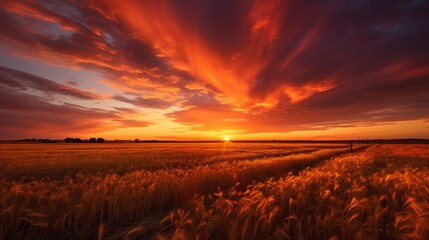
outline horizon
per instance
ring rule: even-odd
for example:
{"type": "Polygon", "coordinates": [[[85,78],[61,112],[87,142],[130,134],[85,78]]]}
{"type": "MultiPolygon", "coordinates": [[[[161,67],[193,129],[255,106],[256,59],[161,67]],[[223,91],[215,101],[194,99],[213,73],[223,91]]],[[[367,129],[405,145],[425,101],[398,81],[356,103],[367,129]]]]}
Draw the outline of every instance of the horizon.
{"type": "MultiPolygon", "coordinates": [[[[229,140],[221,139],[176,139],[172,140],[166,139],[112,139],[106,139],[102,138],[103,142],[113,142],[117,141],[138,142],[138,143],[143,142],[299,142],[316,142],[314,143],[323,142],[354,142],[358,143],[360,142],[383,141],[420,141],[422,142],[429,141],[429,138],[373,138],[339,139],[227,139],[229,140]]],[[[0,142],[22,142],[29,141],[27,142],[35,141],[50,140],[63,142],[67,138],[59,138],[55,139],[45,138],[26,138],[22,139],[16,139],[0,140],[0,142]]],[[[98,143],[96,142],[88,142],[90,138],[80,138],[70,138],[73,139],[78,139],[85,142],[92,143],[98,143]]],[[[69,143],[75,143],[74,141],[69,143]]]]}
{"type": "Polygon", "coordinates": [[[362,1],[351,4],[339,2],[235,1],[114,1],[81,1],[36,1],[5,1],[0,8],[0,140],[32,138],[38,136],[54,139],[70,136],[85,138],[95,136],[107,139],[220,140],[225,138],[246,140],[295,139],[327,140],[364,138],[373,139],[429,139],[429,16],[425,2],[380,2],[362,1]]]}

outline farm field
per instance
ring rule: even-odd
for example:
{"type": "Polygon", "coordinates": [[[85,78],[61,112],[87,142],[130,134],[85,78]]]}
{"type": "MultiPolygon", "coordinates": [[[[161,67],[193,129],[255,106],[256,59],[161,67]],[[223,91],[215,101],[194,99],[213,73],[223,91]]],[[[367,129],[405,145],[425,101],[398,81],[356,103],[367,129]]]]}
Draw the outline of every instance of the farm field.
{"type": "Polygon", "coordinates": [[[147,1],[65,0],[5,0],[0,6],[0,240],[326,240],[429,240],[429,1],[331,1],[231,0],[225,1],[177,0],[147,1]]]}
{"type": "Polygon", "coordinates": [[[429,239],[429,148],[425,145],[357,145],[350,154],[348,145],[331,144],[242,143],[220,142],[216,143],[115,143],[93,144],[0,144],[0,239],[429,239]]]}

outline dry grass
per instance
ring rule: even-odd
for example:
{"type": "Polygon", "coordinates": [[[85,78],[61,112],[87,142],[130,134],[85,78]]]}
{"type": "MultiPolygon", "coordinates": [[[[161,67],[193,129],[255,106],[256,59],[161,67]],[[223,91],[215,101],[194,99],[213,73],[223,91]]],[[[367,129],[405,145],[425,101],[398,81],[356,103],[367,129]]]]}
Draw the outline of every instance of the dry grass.
{"type": "MultiPolygon", "coordinates": [[[[125,166],[136,166],[144,170],[124,171],[120,175],[113,173],[97,159],[81,162],[81,168],[89,167],[92,171],[99,168],[97,173],[81,174],[74,174],[78,166],[70,159],[62,162],[66,171],[65,176],[60,179],[61,164],[49,160],[47,166],[43,166],[44,162],[39,163],[21,156],[20,160],[27,172],[35,174],[31,180],[24,178],[22,171],[15,173],[24,180],[9,180],[19,178],[12,172],[8,172],[8,177],[0,181],[0,239],[7,239],[92,239],[113,236],[128,238],[137,238],[147,230],[148,226],[135,226],[118,235],[112,235],[121,226],[129,226],[143,219],[152,218],[152,225],[158,226],[161,219],[177,208],[186,207],[191,203],[194,196],[208,194],[235,186],[244,190],[248,184],[301,169],[346,152],[344,148],[333,147],[321,148],[271,148],[266,146],[258,152],[221,150],[228,153],[219,156],[217,162],[214,154],[204,156],[198,146],[194,147],[194,156],[202,156],[189,159],[192,167],[165,167],[166,162],[152,161],[148,166],[135,161],[125,162],[125,166]],[[55,177],[43,179],[37,178],[38,167],[43,171],[53,170],[55,177]],[[25,166],[25,161],[31,162],[25,166]],[[304,151],[309,153],[298,153],[304,151]],[[163,168],[158,167],[162,164],[163,168]]],[[[167,149],[168,155],[172,159],[171,149],[167,149]]],[[[182,152],[184,156],[193,155],[190,153],[182,152]]],[[[13,170],[14,165],[4,165],[13,170]]],[[[49,155],[43,151],[40,155],[49,155]]],[[[123,169],[120,163],[113,163],[119,166],[123,169]]],[[[108,160],[107,165],[111,164],[108,160]]],[[[68,158],[67,154],[63,153],[68,158]]]]}
{"type": "Polygon", "coordinates": [[[43,179],[60,180],[67,176],[73,176],[79,173],[84,174],[96,174],[101,175],[116,174],[120,175],[139,170],[155,170],[175,168],[192,168],[196,166],[227,161],[252,160],[267,157],[277,157],[300,153],[307,153],[322,149],[333,149],[344,148],[344,145],[321,145],[309,144],[305,145],[270,143],[259,144],[255,143],[242,143],[238,144],[229,142],[225,143],[157,143],[137,144],[133,143],[75,144],[0,144],[0,178],[11,181],[21,181],[26,177],[28,181],[43,179]]]}
{"type": "Polygon", "coordinates": [[[173,211],[162,221],[171,234],[158,234],[157,239],[328,239],[429,239],[429,149],[425,146],[377,146],[360,153],[345,155],[331,160],[320,166],[306,170],[297,175],[290,175],[276,180],[272,179],[251,185],[244,191],[233,188],[210,195],[197,198],[189,208],[173,211]]]}
{"type": "Polygon", "coordinates": [[[9,170],[0,181],[0,239],[214,239],[429,239],[429,149],[423,145],[391,145],[375,146],[348,154],[346,148],[339,146],[298,146],[271,144],[263,145],[205,145],[206,151],[199,145],[154,145],[145,149],[138,148],[146,145],[121,145],[117,150],[108,145],[50,145],[41,152],[40,145],[22,145],[4,146],[0,151],[0,168],[9,170]]]}

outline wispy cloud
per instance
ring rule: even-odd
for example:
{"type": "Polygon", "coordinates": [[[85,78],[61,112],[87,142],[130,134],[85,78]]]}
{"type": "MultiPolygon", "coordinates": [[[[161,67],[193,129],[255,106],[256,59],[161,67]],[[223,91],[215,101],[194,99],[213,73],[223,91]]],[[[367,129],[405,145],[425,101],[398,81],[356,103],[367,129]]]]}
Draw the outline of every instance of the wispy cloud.
{"type": "MultiPolygon", "coordinates": [[[[352,3],[336,1],[215,1],[87,1],[76,2],[43,0],[39,1],[6,1],[0,8],[0,35],[1,51],[74,69],[89,69],[103,74],[102,83],[114,89],[112,96],[100,96],[95,89],[79,89],[78,86],[36,76],[32,73],[0,67],[0,84],[7,87],[7,100],[31,98],[43,107],[34,107],[33,111],[44,111],[47,117],[37,121],[5,124],[10,136],[21,135],[31,131],[31,127],[48,130],[59,126],[48,121],[57,109],[67,114],[82,114],[95,122],[107,122],[96,127],[68,120],[61,123],[87,132],[148,125],[153,119],[142,120],[135,118],[142,109],[155,109],[161,113],[164,122],[173,122],[194,131],[214,131],[235,130],[243,133],[276,132],[358,126],[428,118],[429,74],[429,8],[424,1],[399,2],[395,1],[356,1],[352,3]],[[65,96],[77,100],[72,104],[47,102],[43,94],[58,100],[65,96]]],[[[2,109],[2,117],[6,119],[30,113],[31,108],[2,109]]]]}

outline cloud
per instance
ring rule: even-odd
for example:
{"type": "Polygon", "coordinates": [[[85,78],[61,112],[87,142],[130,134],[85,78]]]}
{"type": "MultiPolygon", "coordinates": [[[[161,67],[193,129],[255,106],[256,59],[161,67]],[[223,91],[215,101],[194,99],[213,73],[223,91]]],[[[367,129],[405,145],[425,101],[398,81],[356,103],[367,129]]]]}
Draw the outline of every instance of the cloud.
{"type": "Polygon", "coordinates": [[[150,108],[166,109],[167,108],[173,105],[171,104],[173,103],[159,99],[153,98],[148,98],[136,97],[132,99],[127,98],[123,96],[117,95],[112,98],[114,99],[123,102],[129,103],[139,107],[150,108]]]}
{"type": "Polygon", "coordinates": [[[213,94],[204,94],[200,95],[196,95],[188,99],[184,105],[188,107],[184,110],[176,111],[166,115],[183,124],[187,125],[193,129],[202,131],[207,130],[223,131],[224,130],[233,130],[246,131],[248,118],[249,115],[243,113],[235,110],[229,104],[223,104],[214,98],[213,94]]]}
{"type": "Polygon", "coordinates": [[[35,89],[47,94],[58,94],[84,100],[93,100],[101,98],[99,95],[86,91],[80,90],[76,88],[61,84],[55,82],[48,79],[24,72],[0,66],[0,84],[15,88],[22,90],[35,89]]]}
{"type": "MultiPolygon", "coordinates": [[[[427,118],[429,66],[428,58],[429,46],[429,10],[424,1],[390,2],[357,1],[353,2],[289,1],[176,1],[94,1],[70,2],[45,0],[34,2],[7,1],[0,9],[0,41],[13,49],[11,53],[24,57],[31,57],[72,68],[87,68],[103,73],[105,83],[116,91],[111,99],[135,106],[131,110],[119,105],[113,106],[116,124],[121,126],[139,124],[128,119],[118,121],[118,115],[131,116],[141,108],[167,109],[174,106],[179,110],[165,114],[165,119],[169,119],[198,131],[231,129],[243,132],[284,131],[331,128],[337,126],[356,126],[427,118]]],[[[65,85],[16,70],[1,68],[2,84],[23,94],[26,89],[34,89],[50,94],[56,94],[84,100],[102,100],[96,93],[81,90],[72,85],[65,85]]]]}
{"type": "Polygon", "coordinates": [[[314,95],[300,102],[291,105],[289,97],[284,97],[275,108],[265,111],[243,111],[221,103],[212,96],[201,96],[190,99],[186,104],[191,107],[168,115],[178,121],[191,127],[196,130],[211,130],[215,131],[232,130],[238,130],[250,133],[265,132],[280,132],[304,130],[327,129],[338,127],[348,127],[367,126],[394,122],[421,119],[427,119],[429,115],[429,83],[426,77],[422,77],[393,83],[369,83],[359,86],[341,86],[314,95]]]}
{"type": "Polygon", "coordinates": [[[168,77],[171,71],[164,64],[162,58],[156,57],[157,53],[150,44],[133,37],[131,32],[116,22],[106,18],[92,7],[84,4],[79,5],[66,2],[46,1],[36,2],[11,2],[4,5],[0,11],[1,27],[0,34],[3,40],[16,47],[33,53],[30,57],[38,56],[55,63],[75,67],[82,67],[95,69],[113,77],[120,76],[137,76],[146,77],[164,74],[168,77]]]}
{"type": "Polygon", "coordinates": [[[125,127],[145,127],[149,125],[149,122],[129,119],[115,111],[110,111],[99,109],[84,107],[68,103],[60,104],[53,104],[47,99],[22,92],[15,88],[3,87],[0,90],[0,139],[15,139],[31,137],[42,138],[48,137],[51,138],[62,138],[65,136],[81,136],[93,132],[100,132],[125,127]]]}

